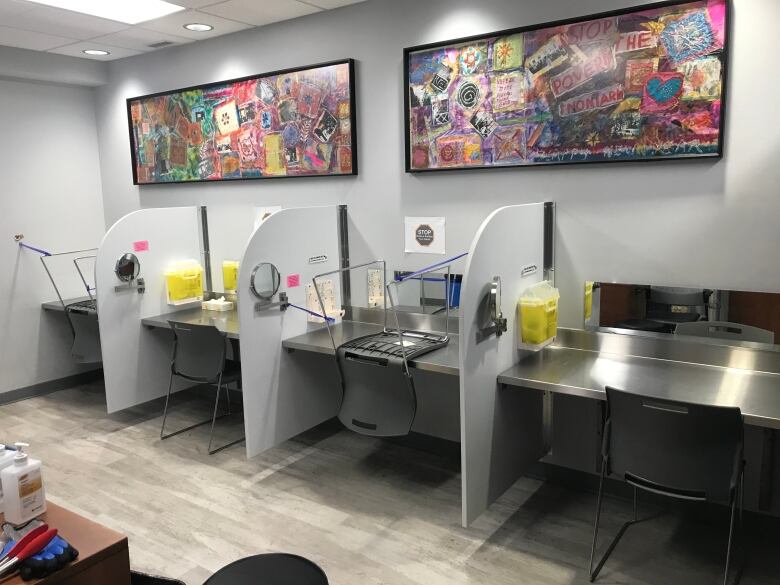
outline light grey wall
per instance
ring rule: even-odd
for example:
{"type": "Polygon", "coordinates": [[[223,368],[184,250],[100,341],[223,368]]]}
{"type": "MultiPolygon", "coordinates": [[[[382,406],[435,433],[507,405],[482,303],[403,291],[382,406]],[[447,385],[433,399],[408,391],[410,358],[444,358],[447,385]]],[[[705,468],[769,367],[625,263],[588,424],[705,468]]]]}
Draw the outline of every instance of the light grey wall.
{"type": "MultiPolygon", "coordinates": [[[[0,127],[4,133],[0,145],[0,233],[3,239],[0,249],[0,305],[0,393],[67,376],[85,370],[74,366],[69,354],[72,338],[63,314],[42,313],[41,302],[55,300],[56,296],[36,253],[19,249],[11,236],[22,232],[27,243],[55,252],[94,247],[98,245],[105,229],[101,190],[93,91],[87,89],[0,80],[0,127]]],[[[76,270],[58,261],[52,269],[71,278],[62,283],[72,296],[74,287],[83,296],[83,287],[78,287],[76,270]]]]}
{"type": "Polygon", "coordinates": [[[723,161],[576,166],[415,175],[403,173],[403,128],[402,47],[630,6],[632,0],[548,0],[371,0],[365,4],[111,63],[108,84],[97,90],[97,110],[106,219],[108,223],[138,207],[199,204],[310,205],[347,202],[352,220],[352,260],[384,256],[392,267],[416,268],[437,257],[407,257],[403,252],[403,215],[446,215],[448,254],[466,250],[476,229],[489,212],[500,205],[547,200],[558,201],[557,274],[562,293],[561,324],[579,327],[582,316],[582,284],[585,279],[780,291],[776,255],[780,242],[780,166],[775,161],[780,143],[780,119],[774,112],[775,96],[780,95],[780,80],[765,63],[776,51],[776,28],[780,18],[780,3],[776,0],[735,0],[726,154],[723,161]],[[360,177],[145,187],[132,186],[125,97],[346,57],[357,58],[357,97],[360,177]]]}
{"type": "Polygon", "coordinates": [[[81,86],[99,86],[107,81],[108,67],[106,63],[92,60],[4,46],[0,46],[0,78],[15,80],[25,80],[81,86]]]}

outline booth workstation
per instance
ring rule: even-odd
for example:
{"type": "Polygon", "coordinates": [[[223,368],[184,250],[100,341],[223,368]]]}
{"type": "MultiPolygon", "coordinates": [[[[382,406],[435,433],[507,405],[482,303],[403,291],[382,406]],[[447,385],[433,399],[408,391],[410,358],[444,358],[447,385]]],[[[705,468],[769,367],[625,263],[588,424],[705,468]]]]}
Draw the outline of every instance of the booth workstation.
{"type": "Polygon", "coordinates": [[[780,284],[772,251],[778,248],[777,125],[760,95],[776,94],[778,80],[753,62],[771,56],[780,7],[774,0],[673,0],[647,3],[430,0],[424,3],[382,0],[141,0],[98,3],[75,0],[0,0],[0,121],[7,130],[2,223],[7,226],[0,348],[0,579],[9,583],[246,585],[608,583],[637,585],[779,583],[780,509],[780,284]]]}

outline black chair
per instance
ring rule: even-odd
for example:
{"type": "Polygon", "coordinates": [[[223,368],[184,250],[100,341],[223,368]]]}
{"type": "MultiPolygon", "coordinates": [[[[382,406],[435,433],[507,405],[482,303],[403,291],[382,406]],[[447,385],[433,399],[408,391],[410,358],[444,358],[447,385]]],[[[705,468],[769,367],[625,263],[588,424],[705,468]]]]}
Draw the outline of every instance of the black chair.
{"type": "Polygon", "coordinates": [[[638,522],[636,511],[637,488],[661,495],[692,501],[727,503],[731,508],[731,518],[726,556],[724,583],[728,583],[737,503],[739,499],[740,527],[742,523],[744,480],[744,447],[742,414],[739,408],[702,405],[685,402],[656,399],[607,387],[607,414],[604,427],[601,475],[590,563],[590,582],[594,581],[608,558],[627,529],[638,522]],[[625,481],[634,487],[634,519],[623,525],[594,569],[594,561],[602,503],[604,479],[608,475],[625,481]]]}
{"type": "Polygon", "coordinates": [[[397,331],[384,331],[351,340],[339,346],[336,352],[336,359],[342,381],[343,397],[338,414],[339,420],[348,428],[357,433],[381,437],[404,436],[409,434],[417,413],[417,398],[413,378],[407,367],[407,362],[448,344],[448,339],[444,336],[432,333],[404,331],[404,343],[410,346],[402,349],[397,331]]]}
{"type": "Polygon", "coordinates": [[[211,325],[186,324],[168,321],[174,335],[173,354],[168,392],[166,398],[160,435],[160,439],[166,439],[210,422],[211,426],[208,449],[209,455],[246,440],[243,437],[214,449],[212,447],[214,428],[218,412],[221,390],[224,385],[227,397],[227,414],[231,414],[229,385],[234,382],[240,390],[241,378],[240,362],[226,360],[226,335],[211,325]],[[194,424],[166,435],[165,426],[174,377],[180,377],[192,382],[213,385],[217,388],[213,414],[211,419],[194,424]]]}
{"type": "Polygon", "coordinates": [[[305,558],[290,554],[275,553],[257,555],[245,558],[232,563],[221,569],[206,581],[203,585],[328,585],[328,580],[326,575],[319,566],[305,558]]]}

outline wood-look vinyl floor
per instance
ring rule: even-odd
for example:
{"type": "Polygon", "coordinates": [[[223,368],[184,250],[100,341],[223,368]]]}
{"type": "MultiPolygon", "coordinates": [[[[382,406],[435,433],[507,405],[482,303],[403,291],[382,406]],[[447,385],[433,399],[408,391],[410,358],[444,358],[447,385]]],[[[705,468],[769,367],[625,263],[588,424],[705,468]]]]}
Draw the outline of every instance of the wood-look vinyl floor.
{"type": "MultiPolygon", "coordinates": [[[[179,578],[191,585],[198,585],[220,567],[246,555],[280,550],[306,556],[324,568],[332,585],[521,585],[526,584],[565,585],[588,582],[587,571],[596,495],[523,478],[469,529],[461,528],[459,460],[349,433],[334,424],[324,425],[249,461],[242,444],[210,457],[206,452],[208,426],[161,442],[159,438],[161,406],[159,402],[107,416],[102,384],[92,384],[0,407],[0,440],[31,442],[30,453],[42,459],[49,499],[130,536],[131,565],[137,570],[179,578]]],[[[720,582],[728,519],[678,511],[667,512],[647,504],[643,512],[660,514],[659,518],[629,530],[603,571],[598,583],[639,585],[712,584],[720,582]]],[[[754,518],[748,525],[750,552],[742,584],[780,584],[780,521],[754,518]]],[[[179,395],[172,406],[171,429],[210,416],[211,402],[179,395]]],[[[608,497],[604,505],[603,544],[633,512],[630,502],[608,497]]],[[[219,420],[220,440],[237,436],[243,431],[239,420],[219,420]]]]}

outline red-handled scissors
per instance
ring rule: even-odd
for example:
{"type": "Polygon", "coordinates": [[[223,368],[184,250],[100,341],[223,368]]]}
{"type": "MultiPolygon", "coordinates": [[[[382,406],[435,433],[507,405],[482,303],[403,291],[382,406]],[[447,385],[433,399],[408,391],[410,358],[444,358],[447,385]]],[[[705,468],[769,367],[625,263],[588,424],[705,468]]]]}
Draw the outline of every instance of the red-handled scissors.
{"type": "Polygon", "coordinates": [[[49,543],[57,534],[57,529],[52,529],[46,530],[47,526],[43,525],[30,532],[13,547],[4,561],[0,565],[0,574],[16,567],[17,564],[36,554],[46,547],[49,543]]]}

